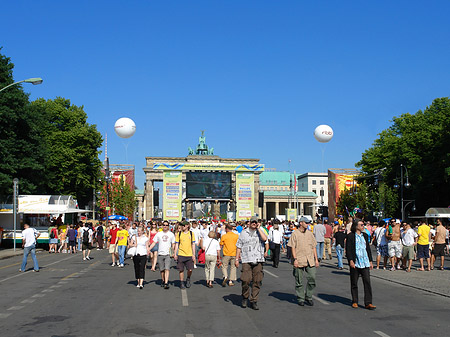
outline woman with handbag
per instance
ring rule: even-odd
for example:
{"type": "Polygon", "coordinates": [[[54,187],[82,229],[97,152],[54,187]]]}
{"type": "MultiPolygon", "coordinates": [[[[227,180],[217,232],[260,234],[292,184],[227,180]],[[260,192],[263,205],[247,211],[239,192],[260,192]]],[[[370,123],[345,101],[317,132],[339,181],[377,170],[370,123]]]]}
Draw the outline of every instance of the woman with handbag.
{"type": "Polygon", "coordinates": [[[138,230],[137,235],[133,235],[131,239],[131,247],[128,252],[128,255],[131,255],[134,263],[135,275],[137,282],[137,286],[139,289],[143,289],[144,283],[146,263],[147,261],[147,256],[149,252],[150,243],[149,238],[145,235],[143,227],[139,227],[138,230]]]}
{"type": "Polygon", "coordinates": [[[216,261],[220,259],[220,250],[221,250],[219,242],[215,238],[216,234],[214,231],[210,231],[207,238],[203,239],[203,247],[202,247],[205,251],[205,270],[207,285],[207,287],[212,288],[213,286],[214,277],[216,261]]]}

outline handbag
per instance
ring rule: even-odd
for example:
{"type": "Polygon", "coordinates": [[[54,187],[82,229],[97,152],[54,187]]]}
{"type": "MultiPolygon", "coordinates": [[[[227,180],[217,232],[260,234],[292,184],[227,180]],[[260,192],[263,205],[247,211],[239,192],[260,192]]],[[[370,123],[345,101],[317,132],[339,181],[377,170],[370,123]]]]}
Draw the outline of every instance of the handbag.
{"type": "Polygon", "coordinates": [[[132,257],[136,255],[137,247],[134,246],[132,247],[129,249],[128,248],[127,255],[128,257],[132,257]]]}
{"type": "Polygon", "coordinates": [[[198,257],[197,259],[198,263],[203,264],[205,263],[205,250],[201,249],[199,249],[198,253],[198,257]]]}
{"type": "Polygon", "coordinates": [[[127,255],[128,257],[132,257],[136,255],[137,253],[137,238],[135,239],[136,241],[136,246],[133,246],[127,250],[127,255]]]}
{"type": "Polygon", "coordinates": [[[213,239],[212,238],[206,250],[200,249],[198,253],[198,263],[204,263],[202,264],[206,263],[205,255],[207,250],[208,250],[211,244],[213,239]]]}

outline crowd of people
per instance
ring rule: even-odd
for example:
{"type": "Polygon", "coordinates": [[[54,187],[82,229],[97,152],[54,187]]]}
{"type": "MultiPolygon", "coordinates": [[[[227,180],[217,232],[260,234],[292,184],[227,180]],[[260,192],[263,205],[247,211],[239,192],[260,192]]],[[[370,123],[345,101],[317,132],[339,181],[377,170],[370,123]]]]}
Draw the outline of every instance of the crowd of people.
{"type": "MultiPolygon", "coordinates": [[[[107,249],[111,255],[111,267],[124,268],[127,256],[133,261],[137,289],[143,289],[147,264],[152,271],[160,270],[161,287],[168,290],[172,260],[175,262],[181,289],[191,288],[191,276],[198,263],[204,265],[205,279],[207,288],[214,288],[216,267],[222,272],[222,281],[218,283],[223,287],[236,285],[237,269],[241,265],[242,306],[247,307],[249,301],[253,309],[257,310],[259,293],[263,277],[263,267],[269,260],[276,269],[283,253],[292,263],[298,304],[313,306],[312,295],[316,285],[316,269],[323,260],[332,260],[334,250],[337,256],[336,267],[341,270],[344,266],[343,261],[345,255],[349,264],[352,301],[353,308],[358,308],[358,278],[362,277],[364,288],[364,304],[367,309],[373,310],[370,272],[372,268],[394,271],[399,270],[411,271],[413,260],[418,260],[420,264],[416,271],[433,270],[437,260],[439,269],[444,270],[444,256],[449,253],[449,231],[438,218],[436,225],[429,225],[425,222],[413,223],[391,219],[373,224],[368,221],[350,218],[344,223],[343,218],[337,218],[330,224],[327,219],[313,222],[307,217],[301,217],[299,222],[287,221],[263,221],[255,219],[244,222],[229,222],[185,221],[181,222],[155,221],[144,222],[112,221],[101,223],[80,223],[76,225],[62,226],[55,218],[49,230],[49,253],[67,253],[76,254],[81,251],[83,261],[89,261],[91,249],[107,249]],[[372,263],[372,249],[376,254],[376,259],[372,263]]],[[[35,264],[35,271],[39,271],[29,240],[33,229],[27,227],[24,260],[21,271],[25,268],[27,255],[31,253],[35,264]]]]}

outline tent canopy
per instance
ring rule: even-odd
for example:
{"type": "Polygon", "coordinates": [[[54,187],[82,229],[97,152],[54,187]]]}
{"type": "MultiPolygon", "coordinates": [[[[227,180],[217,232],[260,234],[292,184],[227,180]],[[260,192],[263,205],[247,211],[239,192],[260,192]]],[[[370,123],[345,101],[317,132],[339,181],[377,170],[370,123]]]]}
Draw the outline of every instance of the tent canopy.
{"type": "Polygon", "coordinates": [[[425,216],[427,218],[450,218],[450,208],[430,208],[426,211],[425,216]]]}

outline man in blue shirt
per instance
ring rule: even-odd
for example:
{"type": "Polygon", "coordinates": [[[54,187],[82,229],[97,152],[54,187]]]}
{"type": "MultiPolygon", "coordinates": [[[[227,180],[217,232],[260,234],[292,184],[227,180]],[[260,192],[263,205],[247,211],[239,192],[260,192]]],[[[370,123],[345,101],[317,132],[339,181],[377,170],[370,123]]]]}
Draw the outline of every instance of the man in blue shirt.
{"type": "Polygon", "coordinates": [[[364,231],[364,222],[359,219],[355,219],[351,227],[351,233],[347,235],[346,245],[347,257],[350,269],[351,290],[352,298],[352,308],[358,308],[358,279],[361,274],[363,280],[364,290],[364,298],[365,308],[369,310],[373,310],[377,308],[372,303],[372,292],[370,280],[370,270],[373,269],[372,258],[368,236],[364,231]]]}

